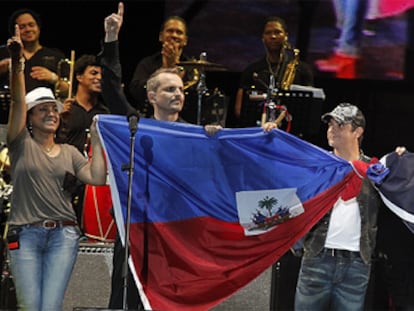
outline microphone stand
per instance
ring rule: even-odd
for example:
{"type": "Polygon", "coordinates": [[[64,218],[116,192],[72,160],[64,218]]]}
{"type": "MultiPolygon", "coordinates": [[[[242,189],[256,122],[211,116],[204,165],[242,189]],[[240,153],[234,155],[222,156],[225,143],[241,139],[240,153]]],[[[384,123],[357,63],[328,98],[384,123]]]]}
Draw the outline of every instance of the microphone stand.
{"type": "Polygon", "coordinates": [[[269,85],[268,87],[266,100],[263,106],[263,110],[262,114],[261,125],[262,125],[267,122],[271,122],[275,121],[275,110],[276,106],[273,100],[273,93],[275,89],[275,78],[273,74],[271,74],[269,78],[269,85]]]}
{"type": "Polygon", "coordinates": [[[123,276],[123,310],[128,310],[127,299],[128,284],[129,280],[128,275],[129,268],[128,264],[130,243],[129,242],[130,232],[131,214],[132,192],[132,185],[134,169],[134,157],[135,135],[137,128],[138,116],[134,113],[128,116],[129,125],[130,131],[130,153],[129,164],[122,166],[122,170],[128,170],[128,192],[126,220],[125,243],[124,251],[123,276]]]}

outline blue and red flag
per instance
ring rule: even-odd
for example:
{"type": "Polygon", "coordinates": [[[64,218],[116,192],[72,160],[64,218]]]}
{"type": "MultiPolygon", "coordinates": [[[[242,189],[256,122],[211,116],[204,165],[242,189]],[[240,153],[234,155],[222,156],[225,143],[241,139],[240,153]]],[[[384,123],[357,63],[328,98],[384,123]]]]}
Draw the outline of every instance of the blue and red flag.
{"type": "Polygon", "coordinates": [[[201,126],[144,119],[140,119],[136,135],[132,139],[125,116],[99,115],[98,127],[108,160],[110,183],[115,214],[119,231],[124,243],[124,229],[127,212],[129,181],[128,167],[131,153],[130,146],[134,144],[131,207],[130,246],[130,265],[146,309],[157,310],[207,310],[221,302],[249,283],[274,263],[330,209],[339,197],[345,199],[354,197],[359,191],[361,176],[355,173],[354,166],[328,152],[283,131],[277,130],[267,133],[260,128],[224,129],[211,137],[206,135],[201,126]]]}

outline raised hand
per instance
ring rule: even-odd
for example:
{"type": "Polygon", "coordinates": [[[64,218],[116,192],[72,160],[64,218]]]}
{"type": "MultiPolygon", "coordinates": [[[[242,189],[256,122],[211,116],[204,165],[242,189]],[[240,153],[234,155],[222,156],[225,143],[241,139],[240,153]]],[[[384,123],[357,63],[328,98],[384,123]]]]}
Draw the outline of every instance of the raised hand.
{"type": "Polygon", "coordinates": [[[7,48],[8,46],[9,53],[12,59],[18,59],[23,56],[23,44],[21,40],[20,31],[19,27],[16,23],[15,28],[15,35],[8,39],[7,44],[7,48]]]}
{"type": "Polygon", "coordinates": [[[123,21],[124,10],[124,6],[123,2],[119,2],[118,7],[118,11],[117,13],[113,13],[105,18],[104,22],[105,36],[105,42],[110,42],[119,40],[118,39],[118,35],[122,25],[123,21]]]}

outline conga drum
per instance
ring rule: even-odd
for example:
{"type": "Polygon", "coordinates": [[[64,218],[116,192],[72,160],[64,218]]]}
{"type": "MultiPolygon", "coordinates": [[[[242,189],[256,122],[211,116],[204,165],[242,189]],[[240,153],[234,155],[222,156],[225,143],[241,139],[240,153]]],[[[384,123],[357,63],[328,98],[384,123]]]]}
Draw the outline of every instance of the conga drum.
{"type": "MultiPolygon", "coordinates": [[[[94,240],[104,242],[114,242],[116,234],[116,226],[114,218],[112,214],[112,199],[109,185],[95,186],[86,184],[85,189],[83,202],[82,225],[85,236],[94,240]]],[[[92,149],[90,145],[90,137],[88,133],[87,139],[86,150],[89,158],[92,158],[92,149]]]]}
{"type": "Polygon", "coordinates": [[[112,200],[109,185],[99,186],[86,185],[85,190],[83,210],[83,229],[86,236],[91,239],[103,242],[114,242],[116,234],[116,225],[111,211],[112,207],[112,200]]]}

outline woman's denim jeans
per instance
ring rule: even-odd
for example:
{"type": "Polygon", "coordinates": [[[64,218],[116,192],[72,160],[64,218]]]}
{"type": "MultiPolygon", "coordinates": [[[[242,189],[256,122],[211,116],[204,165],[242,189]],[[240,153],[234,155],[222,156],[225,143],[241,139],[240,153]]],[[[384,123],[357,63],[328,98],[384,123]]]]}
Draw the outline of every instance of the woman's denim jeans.
{"type": "Polygon", "coordinates": [[[19,249],[9,251],[11,269],[15,285],[19,310],[42,311],[58,311],[62,310],[63,300],[74,266],[77,257],[80,233],[78,226],[67,226],[55,228],[50,228],[36,227],[27,225],[22,227],[19,236],[19,249]]]}

